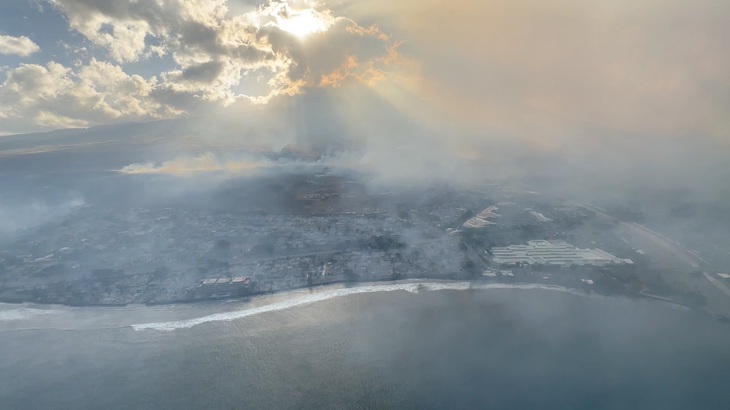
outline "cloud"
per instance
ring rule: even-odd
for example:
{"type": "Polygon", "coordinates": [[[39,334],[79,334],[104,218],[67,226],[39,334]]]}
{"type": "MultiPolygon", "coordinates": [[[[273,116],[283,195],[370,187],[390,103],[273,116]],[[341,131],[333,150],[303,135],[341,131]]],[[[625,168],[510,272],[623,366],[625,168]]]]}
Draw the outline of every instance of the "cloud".
{"type": "Polygon", "coordinates": [[[181,75],[182,79],[205,82],[210,82],[216,79],[222,73],[224,66],[222,62],[216,61],[209,61],[211,62],[202,63],[198,65],[190,66],[183,70],[181,75]]]}
{"type": "Polygon", "coordinates": [[[369,82],[385,67],[385,56],[392,51],[390,38],[374,26],[362,27],[352,19],[336,15],[322,4],[312,1],[272,1],[259,5],[247,1],[209,0],[185,0],[120,2],[115,0],[47,0],[55,9],[66,17],[69,27],[90,43],[94,58],[64,65],[51,61],[44,64],[26,65],[5,69],[5,82],[0,87],[3,98],[4,133],[24,128],[29,129],[92,125],[133,120],[176,117],[233,105],[237,101],[265,103],[278,95],[295,95],[313,87],[333,87],[349,80],[369,82]],[[129,73],[129,62],[153,68],[146,78],[129,73]],[[170,59],[163,69],[154,70],[159,58],[170,59]],[[40,89],[37,82],[44,82],[45,86],[40,89]]]}
{"type": "Polygon", "coordinates": [[[203,173],[220,172],[232,173],[237,175],[272,166],[271,161],[257,160],[242,160],[224,161],[219,159],[215,154],[209,152],[195,157],[187,156],[183,156],[157,164],[153,163],[133,164],[128,165],[119,170],[120,173],[133,175],[144,174],[162,174],[180,176],[191,176],[203,173]]]}
{"type": "Polygon", "coordinates": [[[157,79],[145,79],[138,75],[128,75],[120,67],[113,64],[92,59],[88,65],[70,68],[52,61],[45,65],[23,64],[6,72],[6,79],[0,86],[0,110],[3,114],[3,127],[12,128],[16,123],[20,126],[27,121],[31,121],[40,126],[51,128],[81,127],[101,123],[159,118],[170,116],[176,114],[150,97],[157,79]]]}
{"type": "MultiPolygon", "coordinates": [[[[361,146],[428,146],[487,161],[494,159],[493,146],[519,142],[541,151],[591,152],[610,148],[621,151],[635,139],[666,144],[681,138],[713,138],[727,141],[730,129],[727,73],[730,69],[730,56],[721,40],[730,34],[721,17],[730,13],[730,3],[700,0],[691,5],[681,0],[634,2],[626,0],[589,4],[575,0],[461,1],[457,7],[443,0],[301,1],[269,1],[262,4],[248,0],[183,1],[49,0],[67,19],[69,26],[94,46],[97,59],[59,67],[52,63],[7,68],[0,92],[4,132],[21,128],[72,126],[216,113],[224,106],[235,117],[255,103],[271,105],[272,111],[288,104],[300,112],[291,131],[323,140],[346,139],[357,133],[361,146]],[[317,94],[321,89],[336,90],[326,98],[300,99],[299,94],[317,94]],[[129,66],[145,66],[145,77],[132,75],[129,66]],[[166,65],[158,70],[158,56],[164,56],[166,65]],[[37,79],[19,81],[32,71],[37,79]],[[297,26],[310,18],[318,24],[297,26]]],[[[284,121],[272,115],[269,121],[284,121]]]]}
{"type": "Polygon", "coordinates": [[[111,0],[48,0],[68,18],[69,25],[93,43],[106,49],[110,57],[119,63],[137,61],[150,56],[153,52],[171,55],[179,68],[167,74],[177,79],[210,82],[216,80],[234,87],[249,70],[268,69],[272,85],[278,85],[276,78],[287,76],[293,83],[305,77],[312,78],[304,85],[318,85],[318,78],[341,66],[351,55],[362,61],[384,53],[387,49],[388,37],[374,27],[364,28],[351,19],[333,16],[332,12],[315,2],[286,1],[271,1],[238,14],[232,13],[227,0],[201,1],[173,0],[162,3],[152,0],[119,3],[111,0]]]}
{"type": "Polygon", "coordinates": [[[385,69],[387,61],[386,57],[394,50],[389,38],[376,27],[364,28],[351,19],[343,17],[334,18],[328,30],[322,33],[313,33],[304,41],[277,26],[265,26],[259,33],[271,46],[273,52],[280,56],[282,60],[289,62],[287,69],[281,72],[271,83],[286,93],[298,93],[301,88],[321,86],[337,86],[345,79],[361,79],[364,83],[374,77],[373,73],[379,69],[385,69]]]}
{"type": "Polygon", "coordinates": [[[40,47],[29,38],[24,36],[17,37],[5,35],[0,35],[0,54],[18,55],[24,57],[30,56],[30,55],[40,51],[40,47]]]}

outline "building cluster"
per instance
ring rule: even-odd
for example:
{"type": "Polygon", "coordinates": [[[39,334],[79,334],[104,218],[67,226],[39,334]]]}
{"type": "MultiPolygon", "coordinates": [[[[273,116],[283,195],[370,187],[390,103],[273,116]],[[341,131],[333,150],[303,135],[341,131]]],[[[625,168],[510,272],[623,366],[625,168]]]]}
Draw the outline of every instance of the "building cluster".
{"type": "Polygon", "coordinates": [[[629,264],[634,263],[629,259],[621,259],[600,249],[581,249],[561,240],[533,240],[524,245],[512,245],[505,247],[495,247],[491,249],[493,262],[502,265],[542,265],[579,266],[583,265],[604,266],[610,264],[629,264]]]}
{"type": "Polygon", "coordinates": [[[254,212],[244,213],[222,212],[191,208],[145,208],[109,209],[91,206],[24,236],[0,251],[0,297],[7,291],[25,295],[22,300],[89,304],[158,303],[244,295],[345,281],[369,281],[408,278],[500,278],[511,281],[529,279],[528,265],[601,265],[630,263],[598,249],[579,249],[562,241],[531,241],[526,245],[494,247],[493,243],[508,244],[555,234],[560,220],[582,220],[581,209],[536,207],[532,204],[501,202],[486,208],[483,199],[463,202],[447,200],[439,203],[411,207],[384,207],[368,211],[310,215],[254,212]],[[494,270],[484,250],[490,248],[493,254],[494,270]],[[470,209],[484,209],[475,215],[470,209]]]}
{"type": "Polygon", "coordinates": [[[214,297],[226,297],[243,295],[251,292],[253,283],[251,276],[243,277],[236,277],[208,278],[201,281],[195,296],[199,298],[214,297]]]}
{"type": "Polygon", "coordinates": [[[501,218],[502,216],[496,212],[499,208],[496,206],[490,206],[475,216],[469,219],[463,223],[463,227],[468,228],[478,229],[487,227],[490,225],[497,225],[493,220],[501,218]]]}
{"type": "Polygon", "coordinates": [[[122,304],[185,298],[192,292],[198,297],[243,291],[278,290],[347,279],[380,280],[432,269],[452,272],[458,270],[461,252],[458,248],[458,238],[445,235],[443,226],[453,222],[464,211],[447,207],[402,212],[386,211],[315,216],[280,214],[232,214],[180,208],[131,208],[123,210],[86,207],[62,221],[58,221],[26,234],[0,251],[0,288],[45,295],[43,299],[66,303],[73,300],[86,304],[122,304]],[[239,278],[250,278],[247,283],[237,283],[239,278]]]}

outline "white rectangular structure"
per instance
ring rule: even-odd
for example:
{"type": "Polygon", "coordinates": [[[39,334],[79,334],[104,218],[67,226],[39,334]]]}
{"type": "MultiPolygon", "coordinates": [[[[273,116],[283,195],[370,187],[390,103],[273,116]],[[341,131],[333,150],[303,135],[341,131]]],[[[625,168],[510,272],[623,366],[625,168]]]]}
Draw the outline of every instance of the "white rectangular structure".
{"type": "Polygon", "coordinates": [[[573,265],[584,265],[603,266],[611,263],[620,264],[630,263],[630,261],[618,258],[600,249],[580,249],[561,240],[533,240],[524,245],[513,245],[506,247],[496,247],[492,249],[493,262],[504,265],[518,265],[522,264],[531,265],[539,264],[568,266],[573,265]]]}

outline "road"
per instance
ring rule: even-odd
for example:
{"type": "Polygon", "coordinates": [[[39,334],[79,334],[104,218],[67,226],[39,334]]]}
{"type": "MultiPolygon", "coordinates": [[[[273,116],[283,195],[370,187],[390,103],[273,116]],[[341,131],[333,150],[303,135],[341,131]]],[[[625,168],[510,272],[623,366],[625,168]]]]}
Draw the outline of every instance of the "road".
{"type": "Polygon", "coordinates": [[[724,293],[730,297],[730,288],[729,288],[722,282],[715,277],[710,274],[706,272],[703,272],[703,274],[708,281],[709,281],[724,293]]]}
{"type": "MultiPolygon", "coordinates": [[[[663,250],[666,254],[694,271],[703,271],[703,275],[696,278],[688,274],[674,278],[695,287],[706,297],[708,303],[707,310],[713,313],[725,315],[730,315],[730,289],[721,281],[704,271],[709,268],[709,263],[698,255],[675,241],[646,227],[636,223],[621,221],[599,208],[589,205],[580,205],[593,211],[599,216],[619,222],[621,228],[635,240],[643,239],[648,241],[660,250],[663,250]]],[[[645,243],[638,247],[646,249],[645,243]]]]}

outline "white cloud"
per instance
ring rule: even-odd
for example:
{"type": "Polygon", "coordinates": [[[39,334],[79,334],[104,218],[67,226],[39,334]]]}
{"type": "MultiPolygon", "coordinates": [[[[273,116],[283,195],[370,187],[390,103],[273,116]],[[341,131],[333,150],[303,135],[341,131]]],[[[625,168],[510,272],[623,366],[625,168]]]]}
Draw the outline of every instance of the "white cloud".
{"type": "Polygon", "coordinates": [[[334,87],[349,79],[368,82],[381,69],[392,50],[389,37],[375,27],[361,27],[353,20],[339,16],[315,1],[273,1],[257,6],[248,1],[236,1],[232,11],[227,0],[139,0],[131,3],[114,0],[46,0],[65,16],[70,28],[84,36],[92,45],[106,50],[106,56],[66,66],[51,61],[43,65],[23,65],[5,70],[5,81],[0,86],[0,112],[4,119],[0,132],[8,132],[60,127],[84,126],[133,120],[175,117],[213,108],[230,106],[238,101],[265,103],[275,96],[299,94],[309,87],[334,87]],[[168,55],[175,65],[146,78],[126,73],[127,62],[138,62],[168,55]]]}
{"type": "Polygon", "coordinates": [[[80,127],[109,122],[159,118],[172,116],[177,113],[160,104],[151,97],[152,91],[156,84],[156,78],[145,79],[137,75],[128,75],[119,66],[93,59],[90,63],[72,69],[52,61],[45,65],[23,64],[6,72],[6,79],[0,86],[0,111],[4,115],[3,127],[21,126],[29,122],[41,127],[52,128],[80,127]]]}
{"type": "Polygon", "coordinates": [[[120,63],[136,61],[151,55],[169,54],[179,66],[164,74],[171,82],[164,89],[204,95],[207,100],[232,101],[225,92],[237,86],[248,72],[267,70],[272,94],[280,93],[284,88],[289,93],[298,92],[300,86],[319,86],[321,77],[340,67],[353,57],[359,62],[365,62],[376,56],[386,54],[389,38],[376,29],[360,27],[354,20],[334,16],[332,12],[315,2],[293,2],[271,1],[258,7],[249,6],[247,11],[234,14],[229,8],[227,0],[171,0],[163,3],[153,0],[141,0],[129,3],[112,0],[48,0],[67,16],[70,26],[93,43],[106,49],[112,59],[120,63]]]}
{"type": "Polygon", "coordinates": [[[5,35],[0,35],[0,54],[6,54],[17,55],[25,57],[40,51],[40,47],[29,38],[24,36],[17,37],[5,35]]]}

